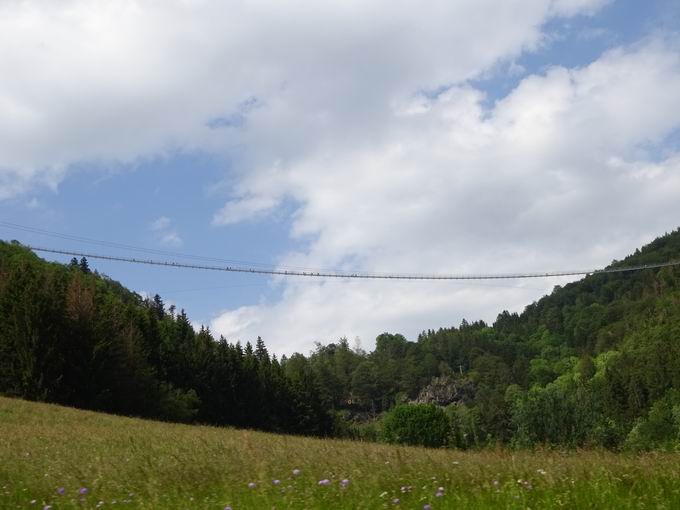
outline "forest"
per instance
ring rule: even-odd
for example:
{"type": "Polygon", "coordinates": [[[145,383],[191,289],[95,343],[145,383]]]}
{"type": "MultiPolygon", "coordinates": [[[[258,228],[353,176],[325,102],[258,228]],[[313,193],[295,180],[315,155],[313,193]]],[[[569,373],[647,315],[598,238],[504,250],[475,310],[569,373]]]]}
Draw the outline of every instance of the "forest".
{"type": "MultiPolygon", "coordinates": [[[[397,333],[379,334],[372,353],[351,347],[345,338],[317,347],[310,353],[278,358],[269,353],[261,337],[251,343],[216,337],[206,328],[195,331],[184,311],[165,306],[160,295],[148,300],[92,269],[85,258],[62,264],[44,261],[18,242],[0,242],[0,395],[118,414],[171,421],[249,428],[284,433],[461,448],[557,446],[570,447],[602,447],[615,450],[677,449],[680,445],[680,266],[593,275],[564,286],[528,306],[521,314],[502,311],[493,324],[465,321],[455,327],[424,331],[412,341],[397,333]]],[[[680,259],[680,229],[656,239],[610,267],[651,264],[680,259]]]]}

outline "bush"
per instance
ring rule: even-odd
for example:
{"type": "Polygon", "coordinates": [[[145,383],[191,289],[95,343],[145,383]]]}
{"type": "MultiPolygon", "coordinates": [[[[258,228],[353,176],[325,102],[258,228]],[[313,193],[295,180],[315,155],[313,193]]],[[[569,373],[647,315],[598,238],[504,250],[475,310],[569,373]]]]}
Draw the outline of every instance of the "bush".
{"type": "Polygon", "coordinates": [[[450,422],[450,445],[462,449],[477,447],[482,445],[482,439],[480,436],[480,418],[478,408],[469,408],[464,405],[451,404],[444,410],[450,422]]]}
{"type": "Polygon", "coordinates": [[[382,436],[385,441],[391,443],[414,445],[420,445],[430,447],[440,447],[447,443],[449,432],[449,421],[444,411],[440,408],[432,404],[401,404],[396,406],[386,414],[383,420],[382,436]]]}
{"type": "Polygon", "coordinates": [[[186,391],[177,388],[173,388],[171,385],[162,384],[163,395],[159,403],[159,414],[161,419],[174,422],[189,423],[194,419],[198,412],[201,402],[201,400],[193,389],[186,391]]]}
{"type": "Polygon", "coordinates": [[[628,435],[624,444],[625,449],[636,451],[649,450],[656,448],[671,450],[675,449],[679,443],[680,427],[680,391],[671,389],[659,400],[654,403],[645,417],[638,418],[635,425],[628,435]]]}

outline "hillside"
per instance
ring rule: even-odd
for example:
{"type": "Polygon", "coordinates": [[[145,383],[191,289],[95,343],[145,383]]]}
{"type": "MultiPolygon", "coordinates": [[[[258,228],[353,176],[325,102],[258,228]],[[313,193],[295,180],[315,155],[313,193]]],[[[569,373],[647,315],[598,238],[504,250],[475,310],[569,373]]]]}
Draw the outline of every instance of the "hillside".
{"type": "MultiPolygon", "coordinates": [[[[46,262],[18,244],[0,243],[0,393],[96,410],[179,421],[251,427],[270,431],[382,440],[381,417],[396,404],[416,400],[436,402],[446,413],[451,429],[441,443],[465,449],[502,443],[518,447],[540,444],[636,449],[675,448],[680,444],[680,267],[670,267],[632,272],[593,275],[560,288],[526,308],[522,314],[500,313],[493,325],[464,321],[460,326],[423,332],[414,342],[390,332],[378,336],[374,352],[352,351],[346,339],[318,347],[308,356],[298,354],[278,360],[270,355],[259,337],[255,346],[214,338],[209,330],[193,331],[186,313],[166,308],[160,296],[145,300],[76,259],[68,266],[46,262]],[[432,397],[439,392],[447,398],[432,397]]],[[[660,238],[613,265],[621,267],[680,259],[680,233],[679,229],[660,238]]]]}
{"type": "Polygon", "coordinates": [[[65,265],[46,262],[17,243],[0,243],[0,394],[57,403],[88,409],[183,422],[193,421],[310,434],[323,434],[329,429],[328,418],[309,386],[300,381],[289,381],[275,357],[271,359],[261,339],[254,345],[229,344],[225,339],[215,340],[208,330],[194,331],[186,314],[171,307],[166,308],[160,296],[144,299],[107,277],[91,270],[86,259],[65,265]]]}
{"type": "MultiPolygon", "coordinates": [[[[465,388],[464,397],[437,402],[447,407],[452,429],[450,443],[461,448],[503,441],[519,447],[539,443],[637,448],[664,447],[675,448],[680,432],[679,406],[680,360],[680,270],[677,266],[643,271],[592,275],[560,288],[526,308],[522,314],[501,313],[493,325],[465,321],[458,327],[424,331],[414,343],[397,334],[379,335],[375,351],[358,360],[350,384],[342,385],[349,373],[337,369],[348,355],[342,343],[318,349],[311,361],[323,368],[318,372],[329,381],[327,388],[346,388],[335,402],[339,403],[349,395],[379,409],[389,408],[394,401],[415,399],[434,376],[449,381],[448,392],[455,395],[455,388],[465,388]]],[[[659,238],[613,266],[625,267],[680,259],[680,230],[659,238]]]]}
{"type": "Polygon", "coordinates": [[[677,508],[680,503],[680,465],[675,454],[617,455],[605,452],[562,453],[554,451],[525,452],[489,451],[472,453],[295,437],[240,430],[169,424],[94,413],[0,397],[0,508],[50,508],[55,510],[72,508],[221,509],[372,509],[385,508],[436,509],[455,508],[677,508]]]}

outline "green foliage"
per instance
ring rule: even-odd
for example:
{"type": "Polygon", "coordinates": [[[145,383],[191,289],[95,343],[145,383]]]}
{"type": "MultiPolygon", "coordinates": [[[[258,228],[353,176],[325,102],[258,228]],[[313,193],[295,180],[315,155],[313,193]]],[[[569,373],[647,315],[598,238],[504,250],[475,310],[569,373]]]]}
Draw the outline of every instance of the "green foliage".
{"type": "Polygon", "coordinates": [[[665,396],[653,404],[646,415],[638,419],[625,440],[624,448],[637,451],[658,448],[673,450],[680,449],[680,391],[673,389],[667,392],[665,396]]]}
{"type": "Polygon", "coordinates": [[[449,434],[449,421],[443,410],[435,405],[421,404],[400,404],[391,409],[383,418],[382,437],[386,442],[398,444],[418,445],[430,447],[437,447],[444,446],[447,442],[449,434]]]}
{"type": "Polygon", "coordinates": [[[191,423],[199,411],[201,401],[193,389],[186,391],[169,387],[163,391],[163,397],[159,405],[159,415],[167,420],[182,423],[191,423]]]}
{"type": "MultiPolygon", "coordinates": [[[[640,449],[676,447],[680,411],[673,392],[680,389],[680,267],[592,275],[559,288],[528,306],[521,314],[502,311],[493,325],[463,320],[460,326],[423,331],[414,342],[392,332],[379,335],[373,353],[350,348],[347,339],[318,346],[308,357],[297,353],[278,362],[259,337],[254,346],[214,338],[209,330],[194,331],[185,312],[165,307],[162,298],[144,299],[74,258],[68,266],[47,263],[19,245],[0,242],[0,393],[123,414],[309,434],[373,439],[378,438],[380,418],[386,412],[386,424],[405,402],[420,400],[420,393],[437,376],[472,382],[472,389],[434,403],[447,409],[451,445],[461,448],[488,446],[499,442],[516,446],[555,445],[640,449]]],[[[680,230],[660,237],[613,267],[651,264],[680,258],[680,230]]]]}
{"type": "Polygon", "coordinates": [[[30,399],[64,404],[82,408],[183,422],[197,421],[222,425],[234,425],[297,433],[324,435],[330,432],[331,422],[312,372],[299,382],[288,378],[279,362],[270,356],[263,341],[258,338],[255,350],[215,339],[207,328],[195,332],[184,311],[166,313],[161,296],[145,300],[108,278],[90,270],[87,260],[73,260],[66,266],[43,261],[19,245],[0,242],[0,393],[30,399]]]}
{"type": "Polygon", "coordinates": [[[454,447],[462,449],[466,449],[483,446],[484,442],[480,425],[481,420],[477,407],[470,408],[464,405],[457,405],[453,404],[448,406],[445,410],[450,423],[450,430],[449,444],[454,447]]]}

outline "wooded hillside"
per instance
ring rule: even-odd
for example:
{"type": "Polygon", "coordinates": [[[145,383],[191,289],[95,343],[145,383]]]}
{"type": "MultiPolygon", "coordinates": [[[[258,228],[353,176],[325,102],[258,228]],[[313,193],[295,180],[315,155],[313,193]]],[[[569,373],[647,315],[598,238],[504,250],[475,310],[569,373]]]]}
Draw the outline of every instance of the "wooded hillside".
{"type": "MultiPolygon", "coordinates": [[[[213,338],[209,330],[194,331],[185,312],[166,308],[160,296],[147,300],[89,268],[85,259],[66,265],[45,262],[17,243],[0,243],[0,393],[102,411],[182,421],[224,424],[298,433],[380,439],[380,416],[398,403],[416,401],[438,403],[447,414],[451,428],[445,443],[464,448],[499,442],[523,447],[538,443],[639,448],[674,447],[680,439],[680,267],[594,275],[560,288],[526,308],[522,314],[500,313],[494,324],[464,321],[460,326],[423,332],[414,342],[389,332],[378,336],[374,352],[353,351],[345,339],[318,347],[308,356],[298,354],[279,360],[269,355],[261,338],[253,345],[213,338]]],[[[680,259],[680,234],[679,230],[661,237],[613,266],[622,267],[680,259]]]]}

